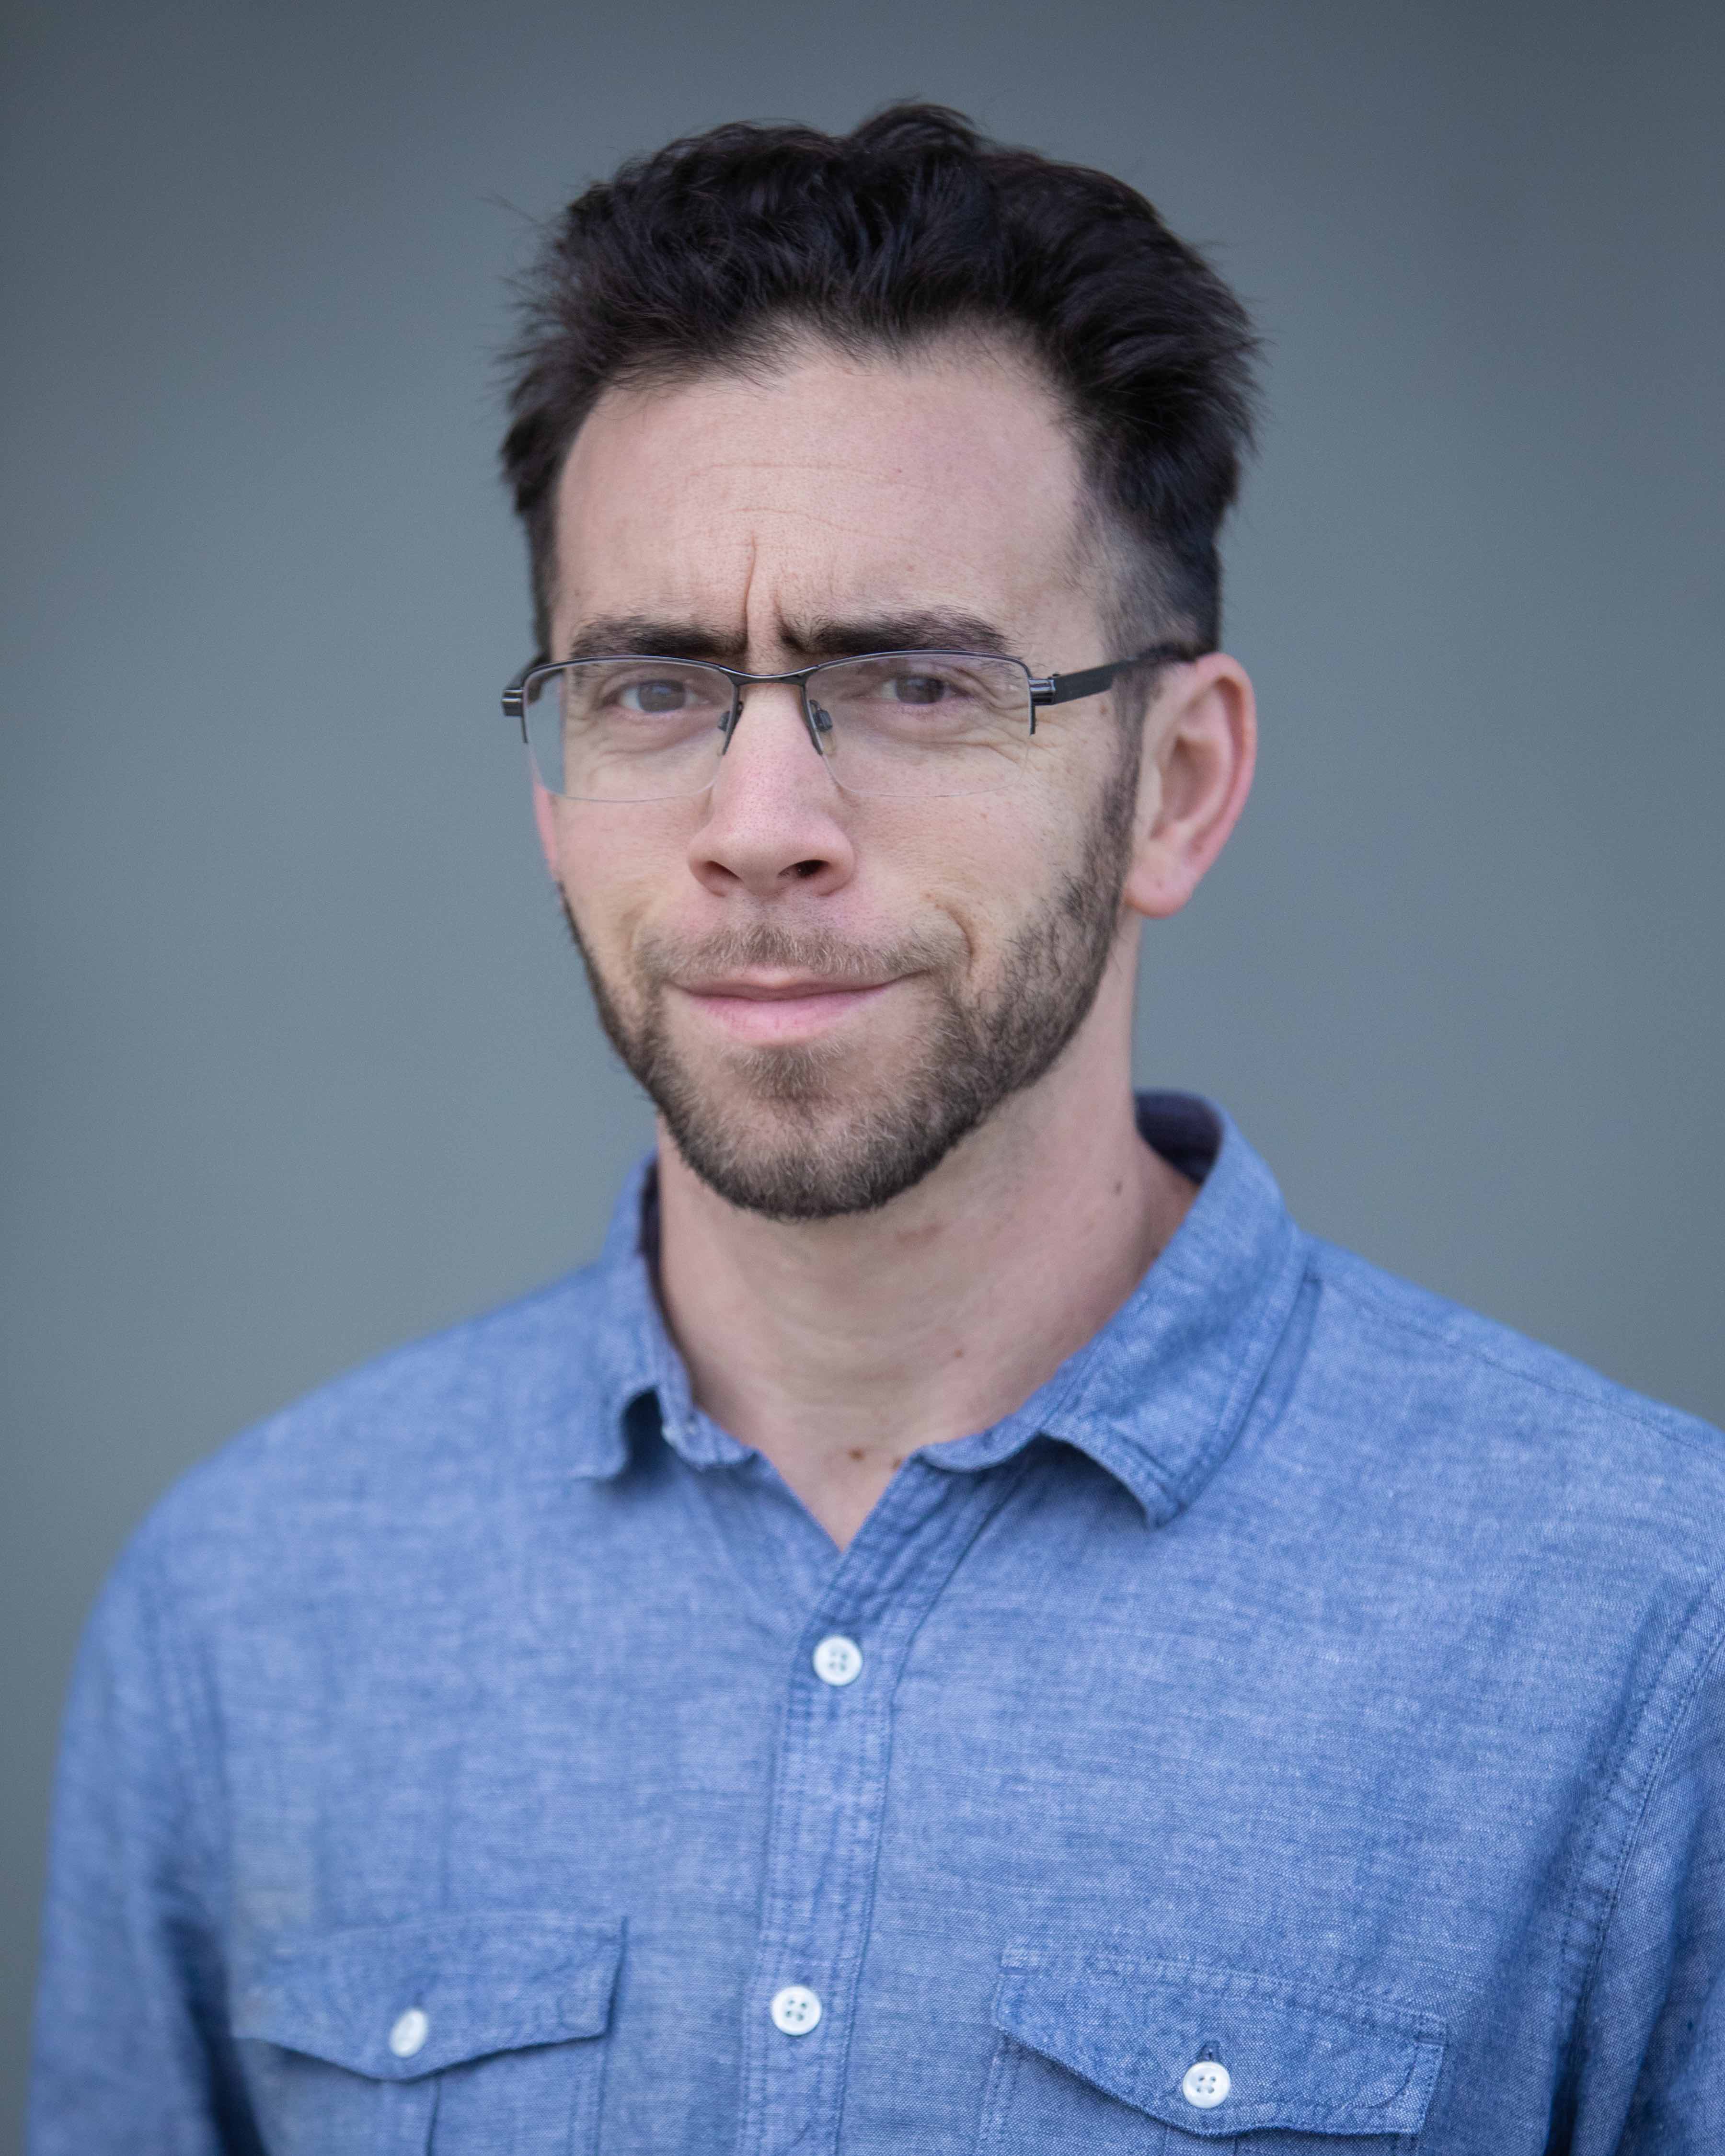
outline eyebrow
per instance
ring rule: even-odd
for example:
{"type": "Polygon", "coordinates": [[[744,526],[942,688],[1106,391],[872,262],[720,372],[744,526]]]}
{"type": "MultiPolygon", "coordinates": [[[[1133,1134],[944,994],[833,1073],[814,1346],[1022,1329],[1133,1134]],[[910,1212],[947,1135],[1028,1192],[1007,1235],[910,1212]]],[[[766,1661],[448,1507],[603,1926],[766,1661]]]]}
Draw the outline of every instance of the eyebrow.
{"type": "Polygon", "coordinates": [[[560,655],[568,660],[633,653],[734,665],[747,652],[737,639],[688,619],[660,619],[642,615],[598,616],[578,625],[560,655]]]}
{"type": "Polygon", "coordinates": [[[942,650],[984,652],[1007,656],[1009,647],[1003,629],[986,619],[963,612],[927,611],[861,618],[824,618],[783,624],[783,637],[788,648],[813,660],[848,657],[875,652],[898,650],[942,650]]]}
{"type": "MultiPolygon", "coordinates": [[[[812,662],[892,650],[952,650],[1009,655],[1009,641],[999,625],[966,612],[928,611],[867,617],[817,618],[783,625],[783,640],[789,651],[812,662]]],[[[736,637],[693,620],[634,615],[598,616],[581,624],[571,636],[562,656],[572,660],[635,653],[727,665],[742,671],[747,646],[736,637]]]]}

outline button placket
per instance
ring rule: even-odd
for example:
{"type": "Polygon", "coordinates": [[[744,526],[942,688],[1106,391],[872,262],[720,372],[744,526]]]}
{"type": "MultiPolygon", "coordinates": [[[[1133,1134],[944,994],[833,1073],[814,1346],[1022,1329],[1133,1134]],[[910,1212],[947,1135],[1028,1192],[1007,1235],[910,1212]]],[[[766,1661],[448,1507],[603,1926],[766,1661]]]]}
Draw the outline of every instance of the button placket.
{"type": "Polygon", "coordinates": [[[916,1462],[893,1485],[846,1552],[803,1637],[791,1674],[774,1793],[758,1954],[744,2026],[743,2107],[738,2156],[835,2149],[850,2015],[866,1940],[875,1864],[885,1809],[894,1681],[919,1628],[985,1522],[1009,1494],[1015,1476],[953,1476],[916,1462]],[[797,2033],[785,2026],[788,2015],[807,2020],[797,2033]]]}

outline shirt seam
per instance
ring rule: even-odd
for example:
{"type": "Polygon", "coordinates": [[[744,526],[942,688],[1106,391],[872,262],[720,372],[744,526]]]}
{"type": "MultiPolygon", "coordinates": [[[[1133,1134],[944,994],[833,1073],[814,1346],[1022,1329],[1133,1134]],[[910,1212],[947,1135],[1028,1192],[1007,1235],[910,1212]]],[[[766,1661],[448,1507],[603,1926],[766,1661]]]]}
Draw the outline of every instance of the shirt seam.
{"type": "Polygon", "coordinates": [[[206,1744],[198,1741],[199,1717],[193,1707],[169,1622],[167,1595],[157,1563],[151,1560],[139,1583],[146,1621],[146,1653],[159,1673],[161,1691],[178,1746],[180,1773],[186,1786],[198,1863],[197,1895],[219,1940],[227,1900],[221,1840],[216,1827],[223,1809],[214,1764],[220,1750],[213,1730],[206,1744]]]}
{"type": "Polygon", "coordinates": [[[1564,2079],[1570,2078],[1588,2006],[1598,1977],[1628,1871],[1640,1845],[1641,1833],[1679,1739],[1708,1676],[1725,1645],[1725,1566],[1708,1578],[1686,1612],[1676,1639],[1656,1676],[1625,1747],[1624,1761],[1600,1800],[1598,1826],[1578,1866],[1560,1955],[1560,1966],[1568,1966],[1589,1925],[1584,1906],[1591,1891],[1599,1899],[1593,1943],[1575,1989],[1564,2079]],[[1609,1821],[1620,1810],[1630,1815],[1603,1888],[1589,1884],[1604,1874],[1609,1821]],[[1662,1712],[1666,1717],[1665,1727],[1647,1745],[1643,1737],[1662,1712]],[[1712,1620],[1696,1642],[1690,1636],[1709,1609],[1712,1620]],[[1687,1671],[1673,1672],[1687,1650],[1687,1671]]]}
{"type": "Polygon", "coordinates": [[[1370,1306],[1384,1321],[1446,1351],[1497,1371],[1507,1377],[1568,1402],[1615,1415],[1658,1438],[1672,1443],[1701,1457],[1714,1460],[1718,1456],[1713,1448],[1648,1413],[1634,1394],[1614,1389],[1615,1398],[1604,1400],[1582,1386],[1522,1368],[1481,1344],[1461,1340],[1397,1306],[1378,1290],[1325,1265],[1320,1254],[1315,1270],[1325,1286],[1370,1306]]]}

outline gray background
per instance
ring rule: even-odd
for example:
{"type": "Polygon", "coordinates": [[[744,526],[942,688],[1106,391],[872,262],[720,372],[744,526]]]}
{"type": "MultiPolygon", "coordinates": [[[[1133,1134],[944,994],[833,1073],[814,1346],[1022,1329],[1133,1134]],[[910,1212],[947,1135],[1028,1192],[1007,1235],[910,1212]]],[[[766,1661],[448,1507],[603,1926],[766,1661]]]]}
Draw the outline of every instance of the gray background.
{"type": "Polygon", "coordinates": [[[540,869],[495,689],[529,649],[521,554],[492,474],[504,279],[531,251],[533,222],[624,155],[726,117],[791,116],[842,126],[894,94],[952,100],[999,133],[1122,172],[1217,255],[1271,339],[1270,425],[1230,548],[1230,642],[1258,677],[1266,734],[1259,792],[1231,850],[1185,918],[1151,936],[1139,1044],[1142,1075],[1210,1090],[1237,1112],[1308,1224],[1683,1405],[1725,1420],[1721,1145],[1722,660],[1722,10],[1671,5],[1346,5],[1343,1],[711,6],[59,4],[12,11],[4,57],[5,666],[0,725],[4,1444],[3,2015],[8,2076],[22,2048],[53,1727],[79,1620],[123,1536],[167,1480],[234,1430],[362,1357],[518,1291],[587,1255],[647,1118],[600,1042],[540,869]]]}

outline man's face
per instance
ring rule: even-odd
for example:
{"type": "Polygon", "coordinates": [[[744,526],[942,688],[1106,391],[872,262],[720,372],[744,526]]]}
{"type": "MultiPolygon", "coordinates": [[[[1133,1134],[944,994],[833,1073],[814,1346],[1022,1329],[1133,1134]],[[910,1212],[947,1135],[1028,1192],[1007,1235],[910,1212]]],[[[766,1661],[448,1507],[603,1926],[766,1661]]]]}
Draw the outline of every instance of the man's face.
{"type": "MultiPolygon", "coordinates": [[[[753,688],[711,788],[694,799],[605,805],[536,797],[541,832],[612,1040],[656,1104],[686,1163],[732,1204],[780,1218],[825,1218],[882,1204],[918,1180],[1008,1095],[1041,1078],[1086,1019],[1121,927],[1121,888],[1131,844],[1138,757],[1104,697],[1042,713],[1024,767],[1003,791],[957,798],[862,798],[843,791],[810,742],[793,687],[753,688]]],[[[766,673],[882,647],[977,648],[985,637],[1043,674],[1106,660],[1097,592],[1077,573],[1078,461],[1048,390],[1007,356],[958,343],[915,360],[853,361],[817,346],[762,380],[713,375],[680,387],[607,395],[578,435],[559,486],[553,649],[667,651],[766,673]]]]}

